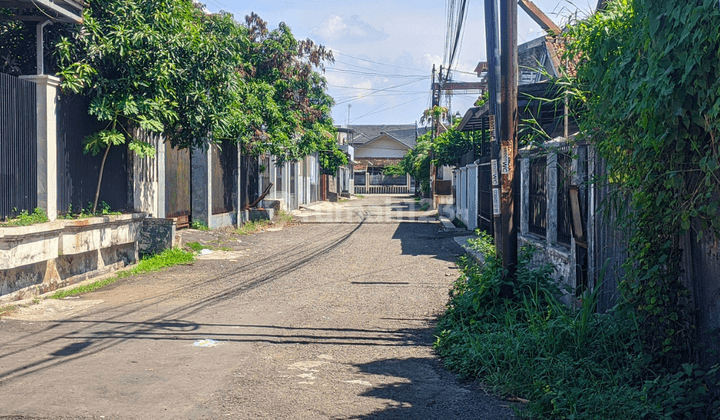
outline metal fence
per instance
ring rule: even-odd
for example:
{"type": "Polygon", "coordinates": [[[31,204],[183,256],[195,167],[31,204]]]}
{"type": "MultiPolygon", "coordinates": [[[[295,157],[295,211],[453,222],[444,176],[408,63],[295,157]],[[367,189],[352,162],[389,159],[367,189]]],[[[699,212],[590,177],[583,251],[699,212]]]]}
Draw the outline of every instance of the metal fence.
{"type": "Polygon", "coordinates": [[[172,217],[183,218],[186,223],[191,213],[191,157],[189,149],[180,150],[172,147],[170,142],[165,142],[165,179],[166,185],[165,189],[166,217],[172,217]]]}
{"type": "Polygon", "coordinates": [[[355,193],[358,194],[409,194],[413,191],[406,185],[376,185],[364,186],[366,185],[358,186],[356,183],[355,188],[355,193]]]}
{"type": "Polygon", "coordinates": [[[36,87],[35,83],[23,80],[16,77],[0,73],[0,219],[16,215],[23,210],[32,211],[37,205],[37,130],[36,87]]]}
{"type": "Polygon", "coordinates": [[[530,159],[529,196],[529,232],[545,237],[547,224],[546,218],[547,210],[547,178],[546,173],[547,159],[544,157],[530,159]]]}
{"type": "Polygon", "coordinates": [[[572,234],[571,227],[571,214],[569,198],[569,188],[572,181],[572,175],[571,171],[572,163],[572,156],[566,153],[557,153],[557,242],[570,247],[572,234]]]}
{"type": "MultiPolygon", "coordinates": [[[[107,123],[100,122],[94,117],[88,115],[89,98],[73,95],[62,95],[58,98],[57,109],[57,180],[58,188],[57,195],[58,201],[57,208],[59,213],[74,212],[86,207],[94,200],[103,154],[94,155],[84,153],[84,139],[89,135],[105,128],[107,123]]],[[[99,200],[105,202],[114,210],[125,210],[128,206],[128,184],[127,151],[125,147],[114,146],[110,148],[104,171],[99,200]]]]}
{"type": "Polygon", "coordinates": [[[223,144],[221,148],[214,144],[211,149],[212,167],[212,214],[219,214],[231,212],[235,206],[233,205],[234,187],[235,182],[233,178],[237,178],[237,147],[229,144],[223,144]]]}
{"type": "Polygon", "coordinates": [[[478,208],[478,227],[482,230],[492,235],[493,233],[493,224],[492,203],[491,167],[489,162],[480,164],[478,170],[478,199],[479,203],[478,208]]]}

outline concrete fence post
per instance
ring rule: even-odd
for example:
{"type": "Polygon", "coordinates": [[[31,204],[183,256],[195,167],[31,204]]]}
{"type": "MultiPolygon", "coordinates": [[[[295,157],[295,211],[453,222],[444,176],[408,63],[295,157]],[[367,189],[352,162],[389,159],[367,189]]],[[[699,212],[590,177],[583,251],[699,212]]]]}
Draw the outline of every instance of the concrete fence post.
{"type": "Polygon", "coordinates": [[[212,164],[210,145],[208,144],[206,149],[193,148],[191,152],[191,172],[192,220],[200,222],[210,227],[210,220],[212,213],[212,178],[211,174],[212,164]]]}
{"type": "Polygon", "coordinates": [[[473,163],[468,165],[468,204],[467,227],[469,230],[474,232],[477,227],[478,205],[478,165],[473,163]]]}
{"type": "Polygon", "coordinates": [[[45,210],[49,219],[54,221],[57,217],[57,111],[58,89],[60,82],[60,78],[49,75],[35,75],[31,76],[19,76],[23,79],[36,83],[37,140],[37,206],[45,210]]]}

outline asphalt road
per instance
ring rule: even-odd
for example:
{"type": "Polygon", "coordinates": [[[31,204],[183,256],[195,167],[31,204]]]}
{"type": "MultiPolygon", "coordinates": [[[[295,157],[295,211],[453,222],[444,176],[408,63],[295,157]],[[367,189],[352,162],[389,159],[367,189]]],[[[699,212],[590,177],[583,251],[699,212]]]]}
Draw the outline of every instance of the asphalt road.
{"type": "Polygon", "coordinates": [[[457,278],[456,255],[462,251],[452,239],[437,233],[438,225],[428,212],[419,212],[410,197],[369,196],[337,205],[322,205],[302,212],[303,224],[241,237],[226,231],[185,231],[186,237],[233,251],[215,251],[189,266],[173,267],[162,272],[124,279],[99,291],[63,301],[45,301],[0,321],[0,418],[100,419],[514,419],[508,404],[484,392],[476,383],[461,383],[444,369],[432,350],[434,320],[443,310],[451,283],[457,278]]]}

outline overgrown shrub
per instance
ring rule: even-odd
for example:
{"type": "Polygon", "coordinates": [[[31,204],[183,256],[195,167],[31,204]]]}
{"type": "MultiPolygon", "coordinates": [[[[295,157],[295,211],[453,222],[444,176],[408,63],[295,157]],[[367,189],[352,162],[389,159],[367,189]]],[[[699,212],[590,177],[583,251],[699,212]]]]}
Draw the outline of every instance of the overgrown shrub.
{"type": "Polygon", "coordinates": [[[522,249],[516,281],[506,281],[490,238],[482,236],[472,241],[471,246],[485,255],[485,263],[482,267],[464,258],[460,260],[462,275],[451,290],[447,310],[437,325],[435,348],[447,367],[467,379],[477,379],[501,394],[519,396],[529,400],[525,414],[542,419],[639,419],[714,418],[719,415],[716,388],[712,385],[718,368],[705,372],[692,365],[684,365],[681,371],[671,374],[656,373],[651,368],[651,357],[643,351],[642,339],[636,321],[630,317],[595,313],[596,295],[584,294],[581,308],[570,309],[560,301],[561,292],[550,276],[551,266],[531,267],[532,250],[522,249]]]}
{"type": "Polygon", "coordinates": [[[715,65],[720,47],[720,8],[717,0],[695,0],[680,2],[669,0],[608,0],[604,10],[570,26],[563,34],[566,41],[565,59],[576,64],[576,74],[567,78],[568,91],[575,100],[581,132],[589,139],[604,161],[608,175],[606,182],[612,183],[615,200],[609,200],[618,210],[627,209],[616,218],[625,221],[631,234],[628,247],[629,259],[624,267],[627,273],[619,287],[626,312],[633,312],[638,321],[645,350],[652,354],[657,369],[678,370],[683,363],[697,356],[696,335],[689,293],[681,282],[682,236],[692,231],[699,239],[710,231],[720,237],[720,135],[720,67],[715,65]]]}

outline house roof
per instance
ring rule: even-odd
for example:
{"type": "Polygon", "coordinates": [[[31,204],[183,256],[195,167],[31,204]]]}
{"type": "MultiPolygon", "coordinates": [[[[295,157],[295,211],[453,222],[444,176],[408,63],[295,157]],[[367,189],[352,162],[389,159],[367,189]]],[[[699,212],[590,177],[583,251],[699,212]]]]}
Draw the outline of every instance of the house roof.
{"type": "Polygon", "coordinates": [[[403,124],[401,125],[350,125],[346,127],[352,130],[353,136],[351,144],[358,146],[363,145],[378,138],[384,134],[386,134],[409,148],[414,148],[418,136],[424,133],[426,130],[418,127],[414,124],[403,124]]]}
{"type": "Polygon", "coordinates": [[[0,0],[0,7],[8,8],[18,10],[11,17],[18,20],[31,21],[40,21],[55,20],[63,22],[83,23],[82,12],[87,5],[83,0],[0,0]],[[23,13],[26,10],[31,10],[36,13],[38,9],[42,9],[38,13],[28,14],[23,13]]]}

